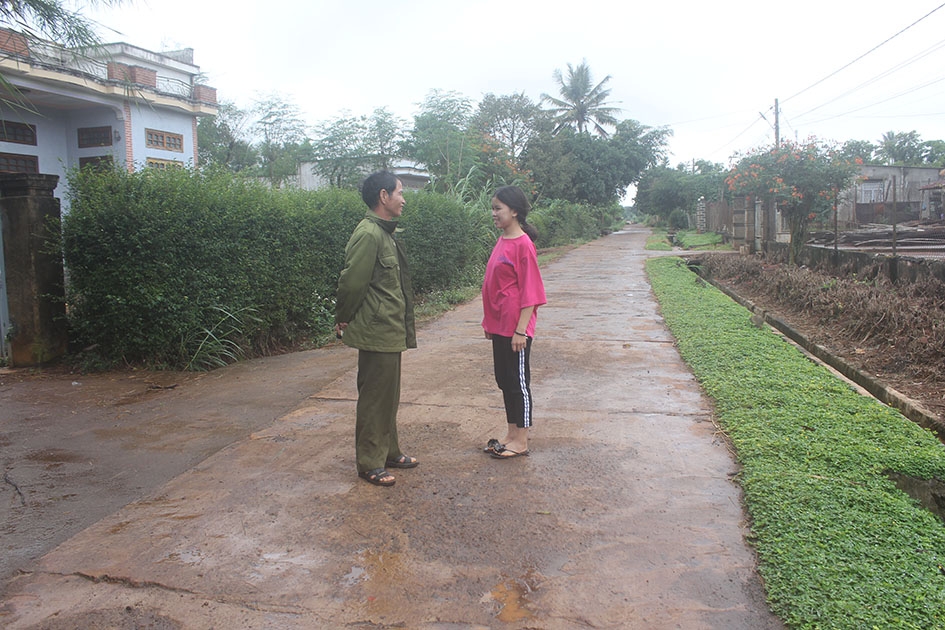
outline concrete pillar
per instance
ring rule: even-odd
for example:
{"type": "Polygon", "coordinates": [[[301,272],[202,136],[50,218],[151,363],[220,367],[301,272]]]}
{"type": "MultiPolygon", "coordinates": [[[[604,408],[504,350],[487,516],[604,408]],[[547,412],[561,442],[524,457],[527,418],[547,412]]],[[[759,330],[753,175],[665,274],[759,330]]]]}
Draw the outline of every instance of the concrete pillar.
{"type": "Polygon", "coordinates": [[[60,201],[52,195],[59,179],[56,175],[0,173],[0,218],[2,225],[4,265],[6,280],[7,300],[11,330],[8,336],[11,366],[18,367],[41,365],[63,355],[67,348],[67,329],[65,317],[64,274],[61,256],[49,247],[49,229],[58,226],[60,217],[60,201]]]}

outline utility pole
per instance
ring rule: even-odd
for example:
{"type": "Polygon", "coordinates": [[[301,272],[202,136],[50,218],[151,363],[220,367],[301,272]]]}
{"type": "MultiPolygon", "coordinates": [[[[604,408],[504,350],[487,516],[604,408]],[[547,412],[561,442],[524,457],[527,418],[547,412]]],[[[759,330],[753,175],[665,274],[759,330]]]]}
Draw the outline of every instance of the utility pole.
{"type": "Polygon", "coordinates": [[[775,136],[775,147],[780,149],[780,136],[779,113],[779,102],[777,97],[774,102],[774,118],[775,122],[774,126],[775,136]]]}

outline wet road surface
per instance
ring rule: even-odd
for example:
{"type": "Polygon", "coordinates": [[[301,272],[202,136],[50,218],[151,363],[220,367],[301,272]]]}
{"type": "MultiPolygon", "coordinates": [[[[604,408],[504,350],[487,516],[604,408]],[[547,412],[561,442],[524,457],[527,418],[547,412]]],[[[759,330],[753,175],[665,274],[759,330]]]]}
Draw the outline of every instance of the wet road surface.
{"type": "Polygon", "coordinates": [[[397,486],[379,489],[356,478],[353,453],[356,351],[348,350],[350,364],[331,373],[303,403],[198,463],[146,496],[119,509],[62,543],[10,581],[0,606],[0,624],[7,628],[234,628],[663,628],[747,630],[783,627],[768,611],[747,535],[733,457],[712,422],[710,406],[674,348],[643,274],[645,229],[616,233],[575,250],[543,269],[549,304],[540,309],[532,362],[535,420],[528,456],[500,462],[481,453],[488,438],[504,436],[504,411],[491,372],[491,349],[479,328],[480,304],[476,300],[422,328],[419,349],[406,353],[399,425],[402,447],[423,462],[417,469],[396,471],[397,486]]]}

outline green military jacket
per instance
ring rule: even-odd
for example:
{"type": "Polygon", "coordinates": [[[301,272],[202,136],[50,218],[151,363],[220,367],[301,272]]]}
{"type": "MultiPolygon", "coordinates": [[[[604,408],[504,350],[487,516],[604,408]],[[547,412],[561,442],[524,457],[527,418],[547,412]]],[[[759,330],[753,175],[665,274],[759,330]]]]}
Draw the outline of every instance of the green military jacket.
{"type": "Polygon", "coordinates": [[[352,233],[345,250],[345,266],[340,276],[336,300],[335,323],[349,323],[343,334],[343,342],[351,347],[374,352],[401,352],[416,345],[412,289],[403,245],[393,236],[398,223],[384,220],[370,210],[352,233]]]}

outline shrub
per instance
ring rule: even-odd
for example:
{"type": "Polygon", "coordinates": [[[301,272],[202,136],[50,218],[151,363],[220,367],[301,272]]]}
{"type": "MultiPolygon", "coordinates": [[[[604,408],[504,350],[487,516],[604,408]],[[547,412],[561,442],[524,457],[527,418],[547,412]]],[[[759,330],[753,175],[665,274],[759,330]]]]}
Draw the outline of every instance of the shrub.
{"type": "MultiPolygon", "coordinates": [[[[367,210],[356,191],[332,189],[318,191],[276,190],[221,172],[203,172],[185,169],[129,173],[117,170],[101,173],[75,172],[70,175],[70,212],[63,218],[63,251],[68,271],[69,316],[74,343],[79,347],[95,346],[96,361],[108,365],[121,361],[158,367],[212,367],[246,354],[264,354],[329,334],[333,317],[333,299],[343,262],[345,242],[367,210]],[[205,355],[214,348],[219,361],[205,355]]],[[[444,289],[478,263],[464,207],[438,195],[413,194],[405,210],[404,233],[415,279],[422,290],[444,289]]]]}
{"type": "Polygon", "coordinates": [[[529,214],[528,221],[534,224],[539,233],[537,247],[552,247],[565,245],[571,243],[590,240],[599,236],[601,232],[598,218],[594,214],[588,207],[561,200],[553,200],[547,204],[537,207],[529,214]]]}
{"type": "Polygon", "coordinates": [[[671,212],[668,218],[668,224],[670,229],[676,230],[689,229],[689,218],[687,214],[684,210],[677,208],[671,212]]]}

